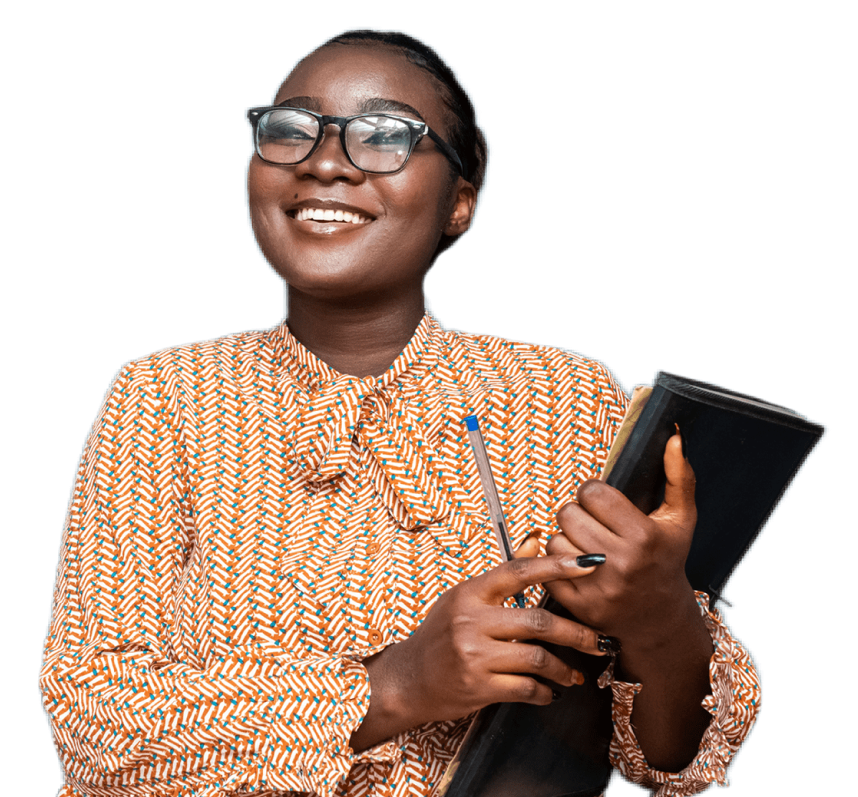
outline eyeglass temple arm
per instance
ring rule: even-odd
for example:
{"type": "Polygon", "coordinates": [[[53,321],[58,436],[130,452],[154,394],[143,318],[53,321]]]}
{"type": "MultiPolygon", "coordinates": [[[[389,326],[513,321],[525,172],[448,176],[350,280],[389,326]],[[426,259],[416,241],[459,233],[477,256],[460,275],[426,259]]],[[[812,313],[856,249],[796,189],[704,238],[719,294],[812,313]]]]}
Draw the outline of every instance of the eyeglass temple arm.
{"type": "Polygon", "coordinates": [[[427,127],[427,134],[430,138],[447,158],[458,168],[460,174],[464,177],[464,169],[461,160],[455,151],[439,136],[430,128],[427,127]]]}

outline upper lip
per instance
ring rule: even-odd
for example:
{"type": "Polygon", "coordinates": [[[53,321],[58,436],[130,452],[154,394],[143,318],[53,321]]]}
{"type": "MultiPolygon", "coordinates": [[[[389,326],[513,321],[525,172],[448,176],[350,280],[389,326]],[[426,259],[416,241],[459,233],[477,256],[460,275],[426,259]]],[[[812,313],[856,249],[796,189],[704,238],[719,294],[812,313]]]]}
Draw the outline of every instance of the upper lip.
{"type": "Polygon", "coordinates": [[[309,198],[288,204],[284,209],[286,213],[305,208],[313,208],[325,210],[340,210],[344,212],[349,212],[353,214],[359,214],[370,219],[375,219],[376,215],[362,208],[348,204],[338,200],[329,198],[309,198]]]}

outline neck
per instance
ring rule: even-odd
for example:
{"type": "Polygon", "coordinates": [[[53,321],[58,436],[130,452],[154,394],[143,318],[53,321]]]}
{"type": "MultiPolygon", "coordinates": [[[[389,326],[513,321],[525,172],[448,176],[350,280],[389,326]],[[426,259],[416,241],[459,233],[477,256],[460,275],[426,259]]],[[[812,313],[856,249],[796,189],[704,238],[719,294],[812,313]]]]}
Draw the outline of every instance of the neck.
{"type": "Polygon", "coordinates": [[[382,375],[404,349],[425,314],[422,285],[405,297],[401,294],[388,300],[369,303],[329,303],[301,293],[288,286],[288,323],[291,334],[316,356],[340,373],[361,377],[382,375]]]}

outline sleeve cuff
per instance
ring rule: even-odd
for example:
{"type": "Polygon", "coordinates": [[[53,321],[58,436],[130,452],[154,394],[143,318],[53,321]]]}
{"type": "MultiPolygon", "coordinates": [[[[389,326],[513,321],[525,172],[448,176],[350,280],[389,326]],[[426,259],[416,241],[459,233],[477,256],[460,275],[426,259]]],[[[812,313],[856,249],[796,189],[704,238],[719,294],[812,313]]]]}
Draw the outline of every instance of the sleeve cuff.
{"type": "Polygon", "coordinates": [[[712,782],[727,786],[726,767],[746,736],[756,717],[760,703],[759,682],[756,671],[747,652],[731,635],[717,610],[709,610],[708,595],[697,591],[697,601],[713,641],[714,648],[709,667],[711,692],[701,704],[712,716],[694,760],[679,773],[669,773],[651,768],[646,761],[630,722],[634,698],[642,690],[642,685],[614,680],[612,662],[599,679],[599,687],[612,687],[614,734],[610,748],[611,763],[628,779],[657,788],[656,797],[685,797],[703,790],[712,782]]]}
{"type": "Polygon", "coordinates": [[[344,658],[343,665],[343,677],[353,684],[351,692],[344,695],[341,718],[338,724],[342,731],[331,743],[331,752],[335,755],[348,757],[348,770],[356,764],[368,762],[381,763],[393,763],[402,759],[402,744],[398,737],[383,742],[356,754],[349,744],[352,735],[360,726],[367,714],[372,696],[367,669],[359,662],[344,658]]]}
{"type": "Polygon", "coordinates": [[[332,797],[359,758],[350,747],[350,737],[363,720],[369,708],[370,684],[367,669],[360,663],[343,657],[332,666],[315,666],[312,672],[304,671],[302,682],[311,685],[299,696],[288,694],[291,707],[298,703],[301,717],[285,714],[275,718],[269,736],[269,750],[264,785],[269,788],[295,790],[296,783],[300,783],[300,790],[311,792],[321,797],[332,797]],[[311,744],[302,744],[302,753],[297,760],[295,754],[296,734],[290,728],[294,720],[316,730],[311,744]]]}

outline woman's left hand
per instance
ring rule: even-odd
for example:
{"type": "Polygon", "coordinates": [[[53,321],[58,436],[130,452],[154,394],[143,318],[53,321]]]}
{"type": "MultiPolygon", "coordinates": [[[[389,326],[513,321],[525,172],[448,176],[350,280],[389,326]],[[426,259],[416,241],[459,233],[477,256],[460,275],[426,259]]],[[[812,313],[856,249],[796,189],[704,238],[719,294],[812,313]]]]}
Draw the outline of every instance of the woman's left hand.
{"type": "Polygon", "coordinates": [[[575,580],[551,582],[545,585],[549,593],[584,623],[618,640],[624,649],[647,649],[663,640],[696,615],[697,623],[702,622],[695,606],[695,597],[685,574],[685,565],[696,521],[694,472],[682,453],[681,437],[678,433],[670,438],[665,450],[664,461],[667,478],[664,502],[655,512],[646,516],[618,491],[602,482],[593,480],[584,483],[578,490],[578,503],[565,504],[556,517],[563,533],[554,536],[547,544],[548,553],[604,553],[607,561],[588,576],[575,580]]]}

